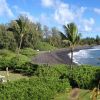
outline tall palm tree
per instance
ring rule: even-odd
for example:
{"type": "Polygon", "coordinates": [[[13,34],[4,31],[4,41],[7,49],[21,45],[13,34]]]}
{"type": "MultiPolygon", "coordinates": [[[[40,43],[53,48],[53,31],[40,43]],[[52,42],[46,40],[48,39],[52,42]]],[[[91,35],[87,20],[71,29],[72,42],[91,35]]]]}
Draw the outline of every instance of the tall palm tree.
{"type": "MultiPolygon", "coordinates": [[[[64,35],[62,32],[60,32],[62,39],[67,41],[70,45],[71,59],[71,65],[72,65],[73,61],[73,52],[75,46],[77,46],[75,45],[79,43],[80,38],[80,34],[78,34],[78,29],[76,25],[74,24],[76,23],[69,23],[69,25],[68,23],[66,27],[66,25],[63,26],[65,33],[64,35]]],[[[72,66],[71,66],[71,67],[72,67],[72,66]]]]}
{"type": "Polygon", "coordinates": [[[18,45],[18,49],[17,53],[19,54],[19,52],[21,48],[22,43],[24,35],[26,34],[26,27],[27,19],[22,16],[20,16],[19,19],[14,21],[15,25],[14,25],[6,30],[13,32],[16,39],[17,39],[18,45]]]}

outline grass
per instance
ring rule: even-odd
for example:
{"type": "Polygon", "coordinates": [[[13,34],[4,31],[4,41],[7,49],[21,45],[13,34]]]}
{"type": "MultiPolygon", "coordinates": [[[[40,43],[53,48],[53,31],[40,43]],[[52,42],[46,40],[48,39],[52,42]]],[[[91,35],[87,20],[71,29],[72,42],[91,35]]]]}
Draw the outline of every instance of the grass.
{"type": "MultiPolygon", "coordinates": [[[[79,100],[92,100],[90,99],[91,93],[91,91],[87,90],[85,90],[81,89],[79,93],[79,100]]],[[[63,93],[59,94],[58,93],[54,99],[55,100],[71,100],[69,99],[70,95],[70,92],[69,94],[63,93]]],[[[97,100],[100,100],[100,96],[98,96],[97,100]]],[[[73,98],[73,100],[74,100],[74,99],[73,98]]],[[[76,99],[75,98],[75,100],[76,100],[76,99]]]]}
{"type": "MultiPolygon", "coordinates": [[[[28,76],[24,76],[20,74],[9,72],[9,76],[8,79],[9,81],[13,81],[23,78],[27,78],[28,80],[28,76]]],[[[6,71],[0,71],[0,75],[5,76],[5,79],[7,79],[7,76],[6,71]]]]}

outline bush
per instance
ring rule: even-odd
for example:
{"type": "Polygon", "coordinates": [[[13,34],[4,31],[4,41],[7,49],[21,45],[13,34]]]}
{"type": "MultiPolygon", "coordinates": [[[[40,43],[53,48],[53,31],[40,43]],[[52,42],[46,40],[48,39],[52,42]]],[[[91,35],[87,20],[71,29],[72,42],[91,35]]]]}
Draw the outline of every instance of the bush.
{"type": "Polygon", "coordinates": [[[12,52],[8,50],[0,50],[0,68],[1,70],[5,70],[6,67],[10,67],[10,62],[13,57],[15,57],[15,53],[12,52]]]}
{"type": "Polygon", "coordinates": [[[19,67],[27,62],[29,62],[30,61],[28,57],[24,55],[19,54],[21,55],[17,56],[15,56],[17,55],[13,53],[9,51],[10,52],[7,52],[3,51],[5,52],[1,51],[0,54],[1,52],[0,59],[0,68],[1,70],[5,70],[7,66],[8,67],[10,67],[8,68],[13,70],[15,67],[19,67]]]}
{"type": "Polygon", "coordinates": [[[24,55],[20,55],[22,54],[19,55],[12,58],[10,63],[13,69],[13,67],[21,67],[21,65],[25,64],[25,63],[30,61],[28,57],[24,55]]]}
{"type": "Polygon", "coordinates": [[[36,49],[40,49],[38,50],[43,51],[53,50],[57,49],[49,44],[50,43],[44,42],[39,42],[36,46],[35,50],[36,49]]]}
{"type": "Polygon", "coordinates": [[[57,79],[59,78],[42,78],[35,77],[31,78],[28,80],[24,80],[26,79],[22,80],[13,82],[8,82],[10,83],[0,85],[0,98],[3,100],[50,100],[56,93],[64,91],[62,92],[64,92],[66,88],[70,89],[70,86],[68,81],[57,79]]]}
{"type": "Polygon", "coordinates": [[[65,65],[55,65],[51,66],[45,65],[39,66],[39,69],[37,71],[37,75],[40,77],[44,76],[53,77],[59,77],[63,74],[66,74],[67,70],[65,65]]]}
{"type": "Polygon", "coordinates": [[[23,48],[25,49],[21,49],[20,53],[23,55],[30,57],[37,55],[37,51],[30,48],[23,48]]]}
{"type": "Polygon", "coordinates": [[[22,65],[18,67],[18,66],[15,67],[14,72],[21,73],[23,73],[25,75],[30,75],[28,76],[36,75],[37,71],[37,70],[39,66],[35,64],[32,64],[31,62],[27,62],[22,65]]]}
{"type": "MultiPolygon", "coordinates": [[[[17,55],[14,53],[10,51],[6,50],[1,50],[0,53],[0,70],[6,70],[6,67],[10,68],[8,69],[18,73],[22,73],[26,75],[34,75],[36,70],[37,70],[38,67],[39,66],[31,63],[29,58],[26,56],[25,55],[27,54],[23,55],[21,54],[17,55]]],[[[26,52],[28,54],[26,51],[27,51],[27,49],[24,53],[26,52]]]]}
{"type": "Polygon", "coordinates": [[[96,87],[99,82],[100,78],[100,68],[99,67],[95,67],[86,65],[82,65],[84,66],[81,66],[73,68],[73,70],[69,70],[67,76],[67,77],[69,80],[71,85],[74,87],[77,85],[78,87],[87,89],[91,89],[95,87],[96,87]]]}
{"type": "Polygon", "coordinates": [[[86,65],[76,66],[77,65],[73,66],[73,69],[70,69],[68,65],[66,66],[67,65],[62,65],[46,66],[47,65],[39,67],[37,74],[38,75],[40,76],[38,77],[43,77],[41,76],[46,77],[44,76],[53,77],[59,77],[59,79],[68,79],[72,87],[77,87],[85,89],[91,89],[97,86],[99,82],[100,78],[100,67],[86,65]]]}

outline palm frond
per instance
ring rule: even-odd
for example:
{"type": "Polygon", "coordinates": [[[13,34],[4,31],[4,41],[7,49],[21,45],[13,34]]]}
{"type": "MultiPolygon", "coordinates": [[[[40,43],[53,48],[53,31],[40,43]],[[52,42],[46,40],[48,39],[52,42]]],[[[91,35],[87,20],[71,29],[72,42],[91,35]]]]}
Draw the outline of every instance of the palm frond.
{"type": "Polygon", "coordinates": [[[13,33],[14,29],[12,28],[8,28],[7,31],[12,31],[13,33]]]}
{"type": "Polygon", "coordinates": [[[65,35],[61,32],[59,30],[60,35],[62,39],[62,40],[66,40],[67,39],[66,35],[65,35]]]}

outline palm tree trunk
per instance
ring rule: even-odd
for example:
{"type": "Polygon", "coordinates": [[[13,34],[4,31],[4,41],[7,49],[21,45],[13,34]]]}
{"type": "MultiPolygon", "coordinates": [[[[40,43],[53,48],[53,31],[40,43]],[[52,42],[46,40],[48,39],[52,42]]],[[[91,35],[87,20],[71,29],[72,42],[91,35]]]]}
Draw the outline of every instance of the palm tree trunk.
{"type": "Polygon", "coordinates": [[[71,62],[70,66],[72,69],[73,59],[73,47],[71,47],[71,62]]]}
{"type": "Polygon", "coordinates": [[[21,48],[23,35],[21,35],[20,43],[18,49],[18,56],[21,48]]]}

